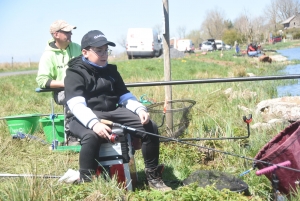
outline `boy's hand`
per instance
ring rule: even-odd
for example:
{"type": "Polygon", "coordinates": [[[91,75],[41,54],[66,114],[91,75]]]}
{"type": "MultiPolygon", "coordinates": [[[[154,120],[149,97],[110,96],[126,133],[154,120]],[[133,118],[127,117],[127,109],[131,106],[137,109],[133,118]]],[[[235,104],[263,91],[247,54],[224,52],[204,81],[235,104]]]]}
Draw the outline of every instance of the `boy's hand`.
{"type": "Polygon", "coordinates": [[[110,140],[111,135],[110,134],[112,131],[110,127],[102,123],[98,122],[93,126],[93,131],[102,138],[104,138],[110,140]]]}
{"type": "Polygon", "coordinates": [[[150,118],[150,117],[149,113],[145,112],[147,111],[141,110],[138,115],[139,115],[140,119],[141,119],[141,123],[143,124],[147,124],[149,122],[150,118]]]}

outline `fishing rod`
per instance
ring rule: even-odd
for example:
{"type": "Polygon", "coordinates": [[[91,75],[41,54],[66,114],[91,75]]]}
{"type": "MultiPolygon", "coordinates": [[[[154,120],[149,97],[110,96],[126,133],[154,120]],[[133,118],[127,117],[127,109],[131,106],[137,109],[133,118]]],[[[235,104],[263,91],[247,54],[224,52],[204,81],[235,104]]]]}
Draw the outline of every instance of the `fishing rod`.
{"type": "MultiPolygon", "coordinates": [[[[242,156],[232,153],[211,148],[195,144],[184,141],[183,141],[180,139],[173,138],[162,136],[152,133],[140,130],[127,126],[107,120],[101,119],[100,118],[100,122],[104,124],[108,125],[112,127],[118,127],[126,130],[135,132],[139,132],[150,135],[165,139],[179,143],[197,147],[220,153],[245,159],[251,161],[255,162],[253,163],[259,162],[270,166],[276,165],[265,161],[255,159],[244,156],[242,156]]],[[[300,170],[283,166],[277,165],[278,167],[293,171],[300,172],[300,170]]]]}
{"type": "Polygon", "coordinates": [[[4,173],[0,173],[0,177],[28,177],[43,178],[60,178],[63,176],[49,175],[41,175],[25,174],[14,174],[4,173]]]}
{"type": "Polygon", "coordinates": [[[149,86],[153,86],[172,85],[193,84],[215,83],[228,82],[238,82],[251,81],[270,80],[289,79],[298,79],[300,78],[300,74],[293,74],[295,75],[279,76],[264,76],[246,77],[226,78],[216,78],[208,79],[188,80],[183,80],[167,81],[147,82],[132,83],[124,84],[128,87],[132,87],[149,86]]]}
{"type": "MultiPolygon", "coordinates": [[[[41,116],[39,117],[46,116],[50,116],[50,117],[54,114],[34,114],[34,116],[41,116]]],[[[0,120],[4,120],[9,118],[13,118],[9,116],[7,117],[0,117],[0,120]]],[[[58,115],[65,115],[62,113],[57,113],[53,115],[55,115],[56,118],[58,115]]],[[[22,117],[24,116],[20,115],[20,117],[22,117]]],[[[26,118],[26,116],[24,117],[25,118],[26,118]]],[[[18,117],[17,115],[16,117],[18,117]]]]}
{"type": "MultiPolygon", "coordinates": [[[[124,85],[127,87],[131,87],[152,86],[157,86],[172,85],[193,84],[215,83],[228,82],[236,82],[253,81],[270,80],[291,79],[298,79],[300,78],[300,74],[293,74],[295,75],[277,76],[263,76],[247,77],[227,78],[216,78],[208,79],[188,80],[184,80],[164,81],[148,82],[128,83],[124,85]]],[[[62,91],[65,89],[63,88],[36,88],[35,91],[39,93],[40,92],[45,92],[62,91]]]]}

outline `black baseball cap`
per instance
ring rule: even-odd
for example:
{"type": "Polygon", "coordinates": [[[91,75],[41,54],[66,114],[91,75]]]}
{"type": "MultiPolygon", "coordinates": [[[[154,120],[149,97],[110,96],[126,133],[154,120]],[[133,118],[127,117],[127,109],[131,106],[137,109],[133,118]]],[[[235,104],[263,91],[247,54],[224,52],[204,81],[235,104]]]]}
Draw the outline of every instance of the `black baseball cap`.
{"type": "Polygon", "coordinates": [[[100,47],[107,44],[107,45],[115,47],[116,46],[115,43],[108,41],[106,37],[101,31],[97,30],[94,30],[90,31],[86,34],[83,37],[81,41],[81,49],[85,49],[85,48],[90,46],[93,47],[100,47]]]}

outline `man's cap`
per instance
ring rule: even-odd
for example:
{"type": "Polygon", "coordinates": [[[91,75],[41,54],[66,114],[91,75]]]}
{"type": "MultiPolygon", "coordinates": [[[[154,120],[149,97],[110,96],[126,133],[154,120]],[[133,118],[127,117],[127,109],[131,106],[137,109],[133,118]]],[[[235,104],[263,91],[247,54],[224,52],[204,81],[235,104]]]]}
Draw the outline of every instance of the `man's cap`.
{"type": "Polygon", "coordinates": [[[97,30],[93,30],[91,31],[90,31],[86,34],[83,37],[81,41],[81,49],[83,49],[89,46],[94,47],[100,47],[104,45],[107,45],[115,47],[116,46],[115,43],[108,41],[106,37],[101,31],[97,30]]]}
{"type": "Polygon", "coordinates": [[[72,29],[76,29],[78,27],[68,24],[66,21],[62,20],[58,20],[54,22],[53,22],[50,27],[50,33],[54,33],[60,30],[68,32],[74,30],[72,29]]]}

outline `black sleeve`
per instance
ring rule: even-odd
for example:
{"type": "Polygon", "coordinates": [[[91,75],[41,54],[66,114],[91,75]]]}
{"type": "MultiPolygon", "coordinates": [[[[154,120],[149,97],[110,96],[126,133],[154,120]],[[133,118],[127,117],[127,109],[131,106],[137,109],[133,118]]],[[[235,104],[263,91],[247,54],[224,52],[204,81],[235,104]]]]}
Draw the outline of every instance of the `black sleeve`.
{"type": "Polygon", "coordinates": [[[79,96],[81,96],[85,97],[85,91],[86,91],[84,75],[77,69],[75,68],[68,68],[66,71],[66,76],[64,80],[65,90],[66,102],[74,97],[79,96]]]}
{"type": "Polygon", "coordinates": [[[52,88],[50,86],[52,79],[48,79],[48,80],[45,85],[45,88],[52,88]]]}
{"type": "Polygon", "coordinates": [[[118,96],[120,97],[125,94],[130,92],[127,88],[123,80],[123,79],[120,74],[117,70],[117,66],[114,65],[110,68],[114,70],[114,78],[115,80],[114,87],[118,96]]]}

